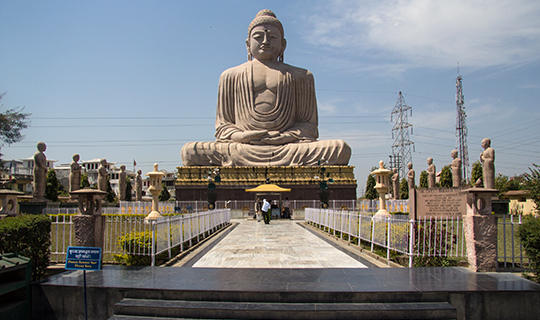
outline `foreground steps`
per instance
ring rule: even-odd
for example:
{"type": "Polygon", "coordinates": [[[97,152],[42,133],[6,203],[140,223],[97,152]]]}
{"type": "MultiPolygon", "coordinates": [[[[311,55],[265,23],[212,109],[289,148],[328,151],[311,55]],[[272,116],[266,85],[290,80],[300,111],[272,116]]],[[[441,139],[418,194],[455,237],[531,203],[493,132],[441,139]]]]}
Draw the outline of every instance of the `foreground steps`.
{"type": "Polygon", "coordinates": [[[390,303],[299,303],[243,302],[200,301],[141,299],[125,298],[115,304],[115,315],[108,320],[191,319],[308,319],[312,320],[325,319],[457,319],[457,309],[447,302],[412,302],[390,303]]]}

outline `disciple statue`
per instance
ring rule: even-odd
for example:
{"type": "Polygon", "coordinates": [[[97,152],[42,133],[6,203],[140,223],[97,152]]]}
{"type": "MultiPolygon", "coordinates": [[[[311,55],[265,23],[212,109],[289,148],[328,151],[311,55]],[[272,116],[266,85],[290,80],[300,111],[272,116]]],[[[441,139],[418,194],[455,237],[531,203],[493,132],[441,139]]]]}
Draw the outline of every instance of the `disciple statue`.
{"type": "Polygon", "coordinates": [[[409,170],[407,174],[408,184],[409,191],[411,189],[414,189],[415,183],[415,172],[413,168],[413,164],[408,162],[407,167],[409,170]]]}
{"type": "Polygon", "coordinates": [[[79,154],[74,154],[72,158],[73,158],[73,160],[70,166],[69,183],[69,191],[72,192],[80,189],[81,183],[81,167],[78,162],[80,158],[79,154]]]}
{"type": "Polygon", "coordinates": [[[139,170],[137,171],[137,175],[135,179],[135,195],[136,201],[141,201],[142,199],[142,178],[141,176],[142,172],[143,171],[139,170]]]}
{"type": "Polygon", "coordinates": [[[342,140],[317,141],[318,135],[318,117],[313,74],[309,71],[283,63],[286,42],[282,24],[271,10],[261,10],[249,25],[246,43],[248,54],[248,61],[236,67],[230,68],[222,73],[219,82],[215,132],[216,141],[208,142],[189,142],[182,147],[181,153],[184,166],[208,166],[212,165],[231,166],[276,165],[274,166],[316,165],[320,159],[326,159],[329,165],[347,165],[351,155],[351,147],[342,140]]]}
{"type": "Polygon", "coordinates": [[[33,182],[33,187],[34,197],[38,200],[45,200],[46,175],[48,170],[47,165],[47,160],[44,152],[46,149],[46,144],[43,142],[37,142],[37,150],[34,155],[33,182]]]}
{"type": "Polygon", "coordinates": [[[98,182],[97,180],[98,188],[99,190],[107,192],[107,188],[108,182],[107,178],[108,172],[106,167],[107,163],[106,159],[101,159],[99,168],[98,169],[98,182]]]}
{"type": "Polygon", "coordinates": [[[126,170],[125,172],[126,167],[125,165],[121,165],[120,168],[119,179],[118,183],[119,187],[119,194],[118,196],[120,201],[124,201],[126,197],[126,190],[127,182],[126,184],[127,175],[126,170]]]}
{"type": "Polygon", "coordinates": [[[393,193],[394,199],[398,200],[400,196],[399,174],[397,168],[393,168],[392,182],[393,184],[393,193]]]}
{"type": "Polygon", "coordinates": [[[483,180],[484,188],[491,189],[495,189],[495,169],[494,165],[495,155],[494,149],[490,147],[491,143],[491,139],[486,138],[482,140],[481,145],[484,149],[480,156],[480,160],[483,166],[483,180]]]}
{"type": "Polygon", "coordinates": [[[453,159],[452,163],[450,165],[452,173],[453,188],[454,187],[460,187],[461,185],[462,176],[461,165],[462,165],[461,160],[458,156],[458,151],[454,149],[451,153],[451,155],[453,159]]]}
{"type": "Polygon", "coordinates": [[[427,170],[428,174],[428,188],[434,188],[436,184],[436,168],[434,164],[433,163],[433,158],[429,157],[427,160],[428,168],[427,170]]]}

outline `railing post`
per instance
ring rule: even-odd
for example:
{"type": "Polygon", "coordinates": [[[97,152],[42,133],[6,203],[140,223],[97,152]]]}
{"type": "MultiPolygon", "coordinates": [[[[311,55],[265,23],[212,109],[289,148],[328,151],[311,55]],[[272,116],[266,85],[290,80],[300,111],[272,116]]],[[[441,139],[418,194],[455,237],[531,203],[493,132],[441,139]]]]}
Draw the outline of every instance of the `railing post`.
{"type": "Polygon", "coordinates": [[[152,244],[151,251],[151,266],[154,267],[155,265],[155,245],[156,227],[156,223],[153,219],[152,221],[152,237],[151,246],[152,244]]]}
{"type": "Polygon", "coordinates": [[[412,268],[413,264],[414,248],[414,220],[412,219],[410,221],[409,219],[410,226],[409,230],[410,228],[409,242],[410,240],[409,247],[409,268],[412,268]]]}
{"type": "Polygon", "coordinates": [[[387,221],[388,230],[387,233],[387,256],[388,264],[390,264],[390,247],[391,239],[390,241],[391,235],[391,220],[388,216],[387,221]]]}

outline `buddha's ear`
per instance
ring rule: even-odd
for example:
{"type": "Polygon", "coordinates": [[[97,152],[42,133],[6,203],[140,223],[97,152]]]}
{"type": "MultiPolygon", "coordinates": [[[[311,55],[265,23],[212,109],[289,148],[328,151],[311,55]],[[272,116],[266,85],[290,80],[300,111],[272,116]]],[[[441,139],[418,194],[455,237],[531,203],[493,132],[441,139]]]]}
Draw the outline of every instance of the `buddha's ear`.
{"type": "Polygon", "coordinates": [[[283,38],[282,41],[282,52],[284,52],[286,48],[287,42],[285,38],[283,38]]]}
{"type": "Polygon", "coordinates": [[[248,37],[246,40],[246,47],[248,55],[247,54],[248,60],[249,61],[253,60],[252,59],[252,54],[250,50],[250,42],[248,37]]]}

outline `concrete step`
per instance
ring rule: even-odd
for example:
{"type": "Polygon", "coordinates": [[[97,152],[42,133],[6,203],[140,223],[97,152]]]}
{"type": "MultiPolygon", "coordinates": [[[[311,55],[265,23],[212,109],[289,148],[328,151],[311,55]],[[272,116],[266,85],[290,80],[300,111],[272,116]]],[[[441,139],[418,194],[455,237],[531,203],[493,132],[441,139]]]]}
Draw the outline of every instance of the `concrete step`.
{"type": "Polygon", "coordinates": [[[307,319],[311,320],[328,319],[456,319],[456,309],[447,302],[418,302],[396,303],[280,303],[258,302],[230,302],[208,301],[164,300],[125,298],[115,305],[115,316],[131,316],[158,317],[204,319],[307,319]]]}

